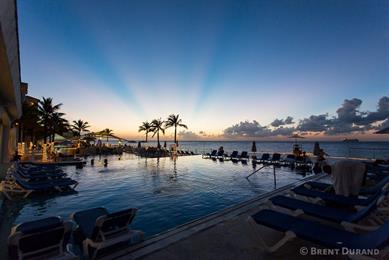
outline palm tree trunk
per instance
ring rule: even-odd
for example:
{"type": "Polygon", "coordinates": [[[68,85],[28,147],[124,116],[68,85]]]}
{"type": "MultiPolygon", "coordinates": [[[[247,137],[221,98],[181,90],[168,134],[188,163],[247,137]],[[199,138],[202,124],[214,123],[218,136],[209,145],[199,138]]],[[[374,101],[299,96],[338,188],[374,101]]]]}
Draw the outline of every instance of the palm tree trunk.
{"type": "Polygon", "coordinates": [[[32,143],[35,144],[35,138],[36,140],[35,136],[35,132],[33,127],[31,134],[32,143]]]}
{"type": "Polygon", "coordinates": [[[23,124],[21,123],[19,123],[18,134],[18,142],[24,142],[23,129],[23,124]]]}
{"type": "Polygon", "coordinates": [[[177,145],[178,144],[177,141],[176,133],[177,131],[177,126],[175,126],[174,139],[175,144],[177,145]]]}
{"type": "Polygon", "coordinates": [[[159,134],[159,131],[157,131],[157,147],[160,148],[159,134]]]}
{"type": "Polygon", "coordinates": [[[148,141],[148,132],[146,132],[146,144],[148,141]]]}
{"type": "Polygon", "coordinates": [[[44,129],[44,144],[48,143],[47,142],[47,128],[45,124],[44,129]]]}

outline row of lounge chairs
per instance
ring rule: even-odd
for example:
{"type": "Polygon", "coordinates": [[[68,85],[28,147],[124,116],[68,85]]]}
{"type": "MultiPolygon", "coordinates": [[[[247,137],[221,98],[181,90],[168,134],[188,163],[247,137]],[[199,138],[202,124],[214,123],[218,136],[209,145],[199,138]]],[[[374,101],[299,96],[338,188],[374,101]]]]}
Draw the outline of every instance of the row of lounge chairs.
{"type": "MultiPolygon", "coordinates": [[[[300,156],[296,156],[291,154],[287,155],[283,158],[280,153],[274,153],[271,155],[268,153],[263,153],[260,158],[255,155],[251,156],[251,162],[259,164],[274,164],[286,166],[296,167],[310,165],[308,166],[312,166],[312,161],[308,158],[300,156]]],[[[243,151],[239,156],[239,151],[234,151],[229,155],[217,150],[213,150],[211,153],[203,154],[203,158],[221,159],[226,160],[245,161],[245,162],[249,161],[249,156],[247,151],[243,151]]]]}
{"type": "Polygon", "coordinates": [[[82,254],[85,259],[94,259],[103,258],[129,246],[143,241],[144,235],[143,231],[130,230],[129,226],[136,215],[137,209],[132,208],[113,213],[109,213],[105,208],[100,207],[77,212],[70,216],[71,221],[65,221],[58,217],[49,217],[42,219],[23,223],[13,227],[10,235],[8,239],[8,253],[10,259],[79,259],[70,241],[82,248],[82,254]]]}
{"type": "Polygon", "coordinates": [[[296,237],[329,248],[345,248],[351,250],[366,250],[358,252],[370,252],[368,250],[375,250],[380,249],[382,255],[386,255],[389,251],[389,174],[370,174],[368,178],[376,181],[375,186],[361,190],[360,196],[347,197],[330,193],[324,191],[328,184],[316,182],[309,182],[291,189],[286,195],[278,195],[269,199],[263,209],[248,218],[248,222],[252,225],[261,243],[268,251],[273,252],[278,250],[286,243],[296,237]],[[272,245],[268,245],[259,226],[264,226],[283,233],[284,237],[272,245]]]}
{"type": "Polygon", "coordinates": [[[202,155],[202,158],[207,158],[220,159],[229,160],[227,159],[233,160],[249,161],[249,156],[247,151],[244,151],[240,154],[240,156],[238,151],[234,151],[229,155],[225,153],[222,151],[212,150],[212,152],[211,153],[207,153],[202,155]]]}
{"type": "Polygon", "coordinates": [[[186,155],[197,155],[192,151],[187,151],[181,150],[177,150],[177,155],[185,156],[186,155]]]}
{"type": "Polygon", "coordinates": [[[78,182],[68,177],[62,169],[54,166],[39,166],[15,162],[7,171],[5,179],[1,184],[1,190],[8,199],[12,199],[16,195],[21,195],[26,198],[33,192],[47,192],[56,191],[60,192],[74,190],[78,184],[78,182]]]}

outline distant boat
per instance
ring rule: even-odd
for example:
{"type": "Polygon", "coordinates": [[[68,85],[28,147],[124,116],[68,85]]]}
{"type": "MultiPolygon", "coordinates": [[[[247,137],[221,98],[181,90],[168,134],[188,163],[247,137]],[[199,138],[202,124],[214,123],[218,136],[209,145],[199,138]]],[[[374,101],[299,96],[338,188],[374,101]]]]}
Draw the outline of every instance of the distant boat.
{"type": "Polygon", "coordinates": [[[357,143],[360,141],[357,139],[351,139],[345,138],[343,141],[343,142],[348,143],[357,143]]]}

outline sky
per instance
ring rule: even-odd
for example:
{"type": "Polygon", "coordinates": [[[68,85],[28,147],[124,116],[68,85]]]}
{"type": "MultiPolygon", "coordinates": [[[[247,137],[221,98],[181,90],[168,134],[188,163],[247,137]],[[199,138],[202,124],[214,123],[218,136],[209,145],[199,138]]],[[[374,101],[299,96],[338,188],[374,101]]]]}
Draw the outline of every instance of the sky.
{"type": "MultiPolygon", "coordinates": [[[[369,134],[389,124],[389,5],[387,1],[355,1],[324,0],[269,1],[251,0],[233,1],[205,0],[188,1],[176,0],[157,1],[141,0],[86,1],[18,0],[18,11],[22,81],[29,83],[29,95],[36,97],[53,97],[55,103],[63,103],[63,111],[69,120],[83,119],[89,122],[93,130],[113,129],[116,134],[130,138],[141,138],[137,128],[143,121],[166,117],[177,113],[190,128],[180,134],[183,139],[281,138],[296,132],[315,138],[338,138],[350,135],[366,138],[389,138],[369,134]]],[[[167,137],[171,136],[174,131],[168,130],[167,137]]]]}

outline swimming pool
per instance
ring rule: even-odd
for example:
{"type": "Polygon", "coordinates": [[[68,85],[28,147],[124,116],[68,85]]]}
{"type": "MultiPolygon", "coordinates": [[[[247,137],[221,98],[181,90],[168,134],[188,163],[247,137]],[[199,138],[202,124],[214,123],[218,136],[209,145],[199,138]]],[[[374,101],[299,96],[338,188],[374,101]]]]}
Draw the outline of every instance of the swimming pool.
{"type": "Polygon", "coordinates": [[[139,210],[132,225],[133,228],[143,230],[148,237],[217,211],[226,208],[264,193],[302,179],[304,176],[283,168],[277,168],[276,173],[276,183],[274,183],[273,168],[266,168],[254,175],[248,181],[245,177],[253,171],[253,166],[250,162],[246,165],[229,161],[220,162],[209,159],[203,159],[199,156],[183,156],[176,159],[168,158],[140,158],[133,155],[124,154],[120,161],[118,156],[107,156],[109,163],[108,168],[103,166],[104,157],[96,159],[95,166],[88,165],[82,169],[76,170],[74,166],[64,168],[68,175],[79,182],[76,193],[64,195],[34,197],[21,201],[6,201],[3,205],[3,216],[1,226],[1,238],[7,238],[11,225],[53,215],[59,215],[67,219],[71,213],[84,209],[101,206],[105,207],[110,211],[114,211],[135,206],[139,210]]]}

